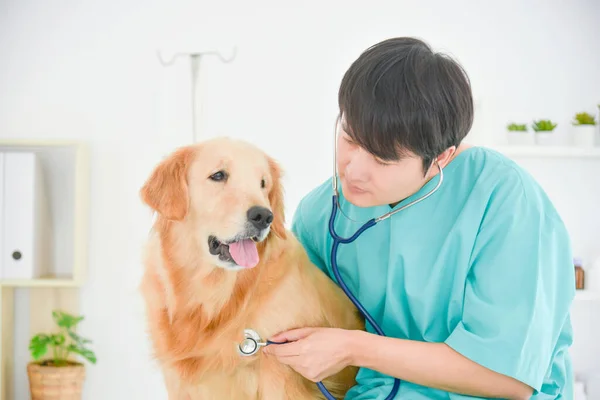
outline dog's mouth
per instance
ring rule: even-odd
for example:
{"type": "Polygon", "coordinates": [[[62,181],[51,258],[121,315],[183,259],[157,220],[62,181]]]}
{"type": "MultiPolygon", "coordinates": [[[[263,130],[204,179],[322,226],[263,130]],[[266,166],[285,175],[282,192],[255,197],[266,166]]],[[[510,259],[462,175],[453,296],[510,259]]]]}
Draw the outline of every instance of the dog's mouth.
{"type": "Polygon", "coordinates": [[[254,236],[236,239],[225,242],[218,239],[214,236],[210,236],[208,239],[208,245],[210,254],[218,256],[219,260],[226,262],[230,262],[244,268],[253,268],[258,264],[259,260],[258,250],[256,245],[260,240],[258,236],[254,236]]]}

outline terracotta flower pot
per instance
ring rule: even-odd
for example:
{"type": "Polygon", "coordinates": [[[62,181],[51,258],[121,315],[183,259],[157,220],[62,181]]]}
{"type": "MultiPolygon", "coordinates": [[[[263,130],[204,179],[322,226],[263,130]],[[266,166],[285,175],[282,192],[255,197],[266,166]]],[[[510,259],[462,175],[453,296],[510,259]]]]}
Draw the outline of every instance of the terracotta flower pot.
{"type": "Polygon", "coordinates": [[[67,365],[61,366],[55,366],[51,360],[47,360],[40,362],[30,362],[27,367],[30,387],[31,400],[81,400],[82,394],[83,383],[85,379],[85,366],[81,363],[69,361],[67,365]]]}

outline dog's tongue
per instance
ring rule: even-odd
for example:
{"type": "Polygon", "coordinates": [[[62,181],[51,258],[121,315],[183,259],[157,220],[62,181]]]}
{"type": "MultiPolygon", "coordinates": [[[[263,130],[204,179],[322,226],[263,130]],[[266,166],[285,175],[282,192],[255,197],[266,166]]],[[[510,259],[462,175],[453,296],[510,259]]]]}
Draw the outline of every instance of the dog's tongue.
{"type": "Polygon", "coordinates": [[[243,267],[250,268],[254,267],[258,264],[259,260],[258,252],[256,246],[255,242],[249,239],[245,239],[240,241],[231,243],[229,245],[229,251],[231,255],[234,260],[238,265],[243,267]]]}

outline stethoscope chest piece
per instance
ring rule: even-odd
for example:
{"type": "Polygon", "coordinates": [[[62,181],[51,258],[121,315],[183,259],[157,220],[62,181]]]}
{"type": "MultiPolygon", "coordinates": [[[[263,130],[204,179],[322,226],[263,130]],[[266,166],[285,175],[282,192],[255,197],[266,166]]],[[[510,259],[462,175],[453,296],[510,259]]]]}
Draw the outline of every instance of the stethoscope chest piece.
{"type": "Polygon", "coordinates": [[[260,347],[266,345],[266,344],[262,342],[260,337],[257,332],[251,329],[244,329],[244,340],[238,344],[238,351],[240,355],[245,356],[251,356],[257,353],[260,347]]]}

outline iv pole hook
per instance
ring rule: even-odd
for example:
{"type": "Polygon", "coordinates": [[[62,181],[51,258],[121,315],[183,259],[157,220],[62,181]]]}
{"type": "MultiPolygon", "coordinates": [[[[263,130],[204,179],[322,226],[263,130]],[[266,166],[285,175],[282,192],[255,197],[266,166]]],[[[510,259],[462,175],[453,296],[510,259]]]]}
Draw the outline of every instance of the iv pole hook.
{"type": "Polygon", "coordinates": [[[198,86],[198,78],[200,70],[200,63],[202,56],[211,55],[217,56],[223,63],[230,63],[235,59],[237,52],[237,47],[234,46],[230,57],[228,58],[224,57],[220,52],[215,50],[192,52],[176,52],[169,60],[165,60],[162,56],[160,51],[157,51],[157,57],[162,65],[166,67],[171,66],[175,62],[177,58],[186,56],[190,58],[191,70],[191,91],[192,125],[192,143],[196,142],[198,137],[197,130],[197,119],[201,112],[200,101],[197,88],[198,86]]]}

